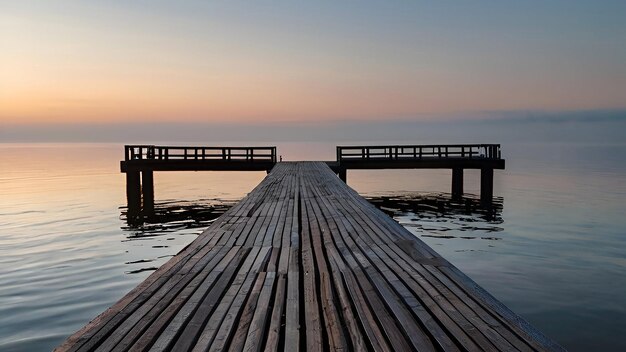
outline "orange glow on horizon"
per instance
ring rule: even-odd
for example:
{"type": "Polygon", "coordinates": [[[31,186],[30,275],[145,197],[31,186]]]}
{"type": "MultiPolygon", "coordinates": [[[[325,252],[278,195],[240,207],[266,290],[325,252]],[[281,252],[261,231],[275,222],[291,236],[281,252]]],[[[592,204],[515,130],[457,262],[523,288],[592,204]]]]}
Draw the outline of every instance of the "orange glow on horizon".
{"type": "MultiPolygon", "coordinates": [[[[475,36],[463,37],[460,32],[425,31],[413,17],[401,27],[391,20],[373,23],[372,28],[349,22],[352,18],[303,29],[291,14],[277,22],[261,13],[249,18],[225,8],[226,18],[208,6],[201,15],[193,11],[172,14],[164,8],[152,14],[139,7],[103,4],[80,4],[24,6],[13,4],[0,13],[0,123],[15,124],[57,123],[156,122],[310,122],[335,120],[430,119],[443,115],[490,111],[623,109],[626,84],[623,73],[623,61],[606,58],[594,64],[584,54],[598,51],[581,49],[581,55],[575,55],[546,44],[538,55],[534,46],[525,47],[526,32],[510,32],[518,41],[503,40],[493,31],[478,31],[475,36]],[[68,8],[81,16],[70,16],[68,8]]],[[[312,25],[326,21],[324,16],[310,19],[312,25]]],[[[380,19],[374,10],[368,23],[380,19]]],[[[398,4],[397,17],[405,13],[398,4]]]]}
{"type": "MultiPolygon", "coordinates": [[[[512,95],[507,89],[480,91],[458,84],[422,86],[411,84],[382,84],[378,82],[348,82],[342,85],[331,82],[292,82],[278,79],[235,76],[206,81],[199,77],[199,83],[158,77],[150,80],[110,80],[91,76],[91,80],[71,78],[59,83],[41,81],[36,86],[2,92],[0,99],[0,122],[16,124],[49,123],[157,122],[216,122],[241,123],[262,121],[269,122],[352,120],[417,117],[422,119],[444,114],[481,111],[525,109],[532,103],[535,109],[583,109],[606,108],[610,101],[599,104],[588,99],[567,99],[575,104],[554,104],[553,100],[564,101],[567,97],[546,96],[529,99],[522,94],[512,95]]],[[[571,91],[560,95],[572,95],[571,91]]]]}

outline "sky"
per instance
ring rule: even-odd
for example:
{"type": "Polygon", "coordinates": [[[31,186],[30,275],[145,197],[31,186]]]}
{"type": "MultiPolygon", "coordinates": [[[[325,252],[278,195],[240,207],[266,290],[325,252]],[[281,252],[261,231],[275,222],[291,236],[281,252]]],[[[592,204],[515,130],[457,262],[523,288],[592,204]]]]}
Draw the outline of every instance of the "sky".
{"type": "Polygon", "coordinates": [[[572,113],[584,111],[626,111],[626,1],[384,1],[115,1],[0,1],[0,127],[4,129],[38,127],[132,124],[287,124],[378,123],[386,121],[423,121],[481,118],[501,112],[503,117],[519,112],[572,113]]]}

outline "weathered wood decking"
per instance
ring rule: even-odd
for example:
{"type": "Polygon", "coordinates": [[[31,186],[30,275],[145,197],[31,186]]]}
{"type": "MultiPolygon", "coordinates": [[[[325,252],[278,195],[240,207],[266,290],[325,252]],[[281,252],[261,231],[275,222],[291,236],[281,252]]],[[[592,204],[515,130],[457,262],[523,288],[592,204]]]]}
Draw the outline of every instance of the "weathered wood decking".
{"type": "Polygon", "coordinates": [[[245,198],[216,221],[192,243],[114,305],[68,339],[58,351],[155,350],[196,351],[241,350],[379,350],[383,351],[428,350],[507,350],[512,351],[557,350],[561,349],[505,307],[435,252],[340,181],[325,163],[317,162],[277,163],[270,175],[245,198]]]}

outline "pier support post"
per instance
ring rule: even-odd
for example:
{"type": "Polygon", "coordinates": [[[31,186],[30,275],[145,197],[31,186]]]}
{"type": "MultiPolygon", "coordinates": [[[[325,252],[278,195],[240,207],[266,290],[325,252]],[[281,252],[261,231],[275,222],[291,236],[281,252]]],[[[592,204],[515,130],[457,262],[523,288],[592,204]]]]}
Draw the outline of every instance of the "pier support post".
{"type": "Polygon", "coordinates": [[[143,198],[143,211],[148,215],[154,213],[154,191],[153,170],[143,170],[141,173],[142,179],[141,183],[143,184],[141,186],[143,198]]]}
{"type": "Polygon", "coordinates": [[[137,171],[127,171],[126,174],[126,187],[127,201],[128,211],[129,215],[134,215],[138,214],[141,208],[141,194],[140,173],[137,171]]]}
{"type": "Polygon", "coordinates": [[[347,170],[344,168],[339,168],[338,173],[339,178],[345,183],[347,183],[347,170]]]}
{"type": "Polygon", "coordinates": [[[462,198],[463,192],[464,181],[463,178],[464,172],[463,168],[453,168],[452,171],[452,189],[451,191],[453,200],[454,199],[458,199],[462,198]]]}
{"type": "Polygon", "coordinates": [[[491,204],[493,196],[493,168],[482,168],[481,171],[480,199],[482,204],[491,204]]]}

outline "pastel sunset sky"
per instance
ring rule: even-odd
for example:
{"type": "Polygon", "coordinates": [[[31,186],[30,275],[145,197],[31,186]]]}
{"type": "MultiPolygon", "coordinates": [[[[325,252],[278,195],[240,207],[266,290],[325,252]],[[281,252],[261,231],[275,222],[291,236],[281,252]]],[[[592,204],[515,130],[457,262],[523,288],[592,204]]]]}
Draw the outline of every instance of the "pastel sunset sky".
{"type": "Polygon", "coordinates": [[[626,108],[626,1],[404,1],[232,1],[0,1],[0,122],[11,125],[86,123],[155,122],[202,122],[217,123],[344,121],[399,119],[436,119],[441,116],[471,114],[489,111],[566,111],[626,108]]]}

